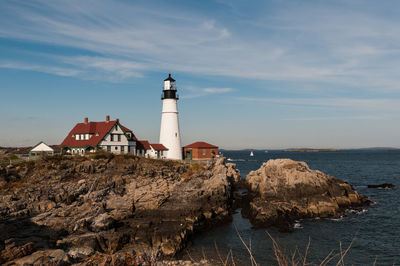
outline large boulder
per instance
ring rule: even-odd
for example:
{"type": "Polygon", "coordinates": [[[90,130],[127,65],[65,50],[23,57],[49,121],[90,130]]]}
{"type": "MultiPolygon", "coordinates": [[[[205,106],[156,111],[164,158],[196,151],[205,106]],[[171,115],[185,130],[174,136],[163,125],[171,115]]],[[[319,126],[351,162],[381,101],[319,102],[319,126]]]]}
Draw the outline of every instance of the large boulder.
{"type": "Polygon", "coordinates": [[[294,161],[290,159],[276,159],[265,162],[258,170],[250,172],[245,179],[252,197],[249,208],[243,212],[249,216],[254,224],[261,226],[275,225],[287,229],[287,227],[293,220],[301,218],[324,217],[334,217],[342,214],[345,209],[358,206],[364,205],[369,202],[365,197],[360,195],[353,189],[351,185],[336,178],[317,170],[311,170],[305,162],[294,161]]]}

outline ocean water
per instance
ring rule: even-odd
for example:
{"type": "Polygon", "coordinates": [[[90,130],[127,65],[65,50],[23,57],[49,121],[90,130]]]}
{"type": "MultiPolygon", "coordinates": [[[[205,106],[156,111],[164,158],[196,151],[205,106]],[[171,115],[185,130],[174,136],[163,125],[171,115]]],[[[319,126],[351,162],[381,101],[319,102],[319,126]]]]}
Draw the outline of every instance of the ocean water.
{"type": "MultiPolygon", "coordinates": [[[[318,264],[332,251],[336,253],[340,252],[340,245],[344,251],[352,243],[351,249],[345,257],[344,261],[346,265],[372,265],[376,259],[376,265],[400,265],[400,198],[399,194],[400,178],[400,152],[393,151],[365,150],[349,150],[336,152],[312,152],[254,151],[254,157],[249,156],[250,151],[223,151],[224,156],[231,159],[240,171],[243,178],[251,171],[259,168],[261,164],[269,159],[286,158],[307,162],[311,169],[317,169],[348,182],[360,193],[369,197],[375,204],[357,212],[349,212],[343,217],[339,219],[312,219],[297,221],[295,231],[291,233],[280,233],[275,228],[254,229],[248,220],[242,217],[239,209],[233,216],[232,222],[225,224],[203,233],[194,238],[192,245],[187,252],[192,258],[209,257],[217,257],[216,247],[223,258],[231,249],[235,258],[243,264],[250,264],[248,253],[238,237],[238,232],[246,243],[251,245],[252,252],[258,264],[263,265],[276,265],[272,247],[272,242],[266,232],[267,231],[277,240],[281,247],[287,254],[291,254],[297,249],[303,253],[310,240],[307,262],[318,264]],[[391,183],[396,185],[397,189],[375,189],[367,188],[367,184],[380,184],[391,183]]],[[[336,265],[337,260],[333,259],[329,265],[336,265]]]]}

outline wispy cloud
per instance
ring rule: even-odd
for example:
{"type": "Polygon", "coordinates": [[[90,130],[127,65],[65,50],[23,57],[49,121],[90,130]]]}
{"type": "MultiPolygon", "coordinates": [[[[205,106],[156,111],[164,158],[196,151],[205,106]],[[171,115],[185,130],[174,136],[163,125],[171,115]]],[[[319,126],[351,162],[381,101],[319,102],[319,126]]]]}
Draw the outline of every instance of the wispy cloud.
{"type": "Polygon", "coordinates": [[[223,94],[228,93],[234,91],[234,89],[232,88],[197,88],[189,86],[185,88],[189,93],[188,94],[184,94],[182,98],[186,98],[187,99],[192,98],[196,98],[206,96],[212,94],[223,94]]]}
{"type": "Polygon", "coordinates": [[[347,116],[335,117],[331,116],[319,117],[301,117],[287,118],[283,118],[283,120],[288,121],[330,121],[335,120],[339,121],[348,120],[377,120],[386,119],[386,117],[378,116],[374,116],[370,115],[372,116],[347,116]]]}
{"type": "Polygon", "coordinates": [[[275,104],[279,105],[302,106],[309,108],[344,108],[361,109],[359,108],[374,110],[383,110],[396,111],[400,110],[400,99],[376,99],[354,98],[264,98],[242,97],[236,97],[237,100],[243,101],[265,103],[275,104]]]}
{"type": "Polygon", "coordinates": [[[233,89],[231,88],[204,88],[203,91],[209,93],[225,93],[233,91],[233,89]]]}
{"type": "Polygon", "coordinates": [[[35,71],[62,76],[76,77],[84,79],[95,80],[106,80],[112,82],[119,82],[131,78],[143,78],[143,71],[149,68],[146,64],[135,62],[131,60],[127,60],[94,56],[72,56],[68,57],[64,56],[50,56],[46,55],[44,57],[57,61],[60,66],[50,65],[43,63],[31,62],[33,63],[21,62],[22,61],[14,62],[10,61],[6,62],[0,62],[0,68],[35,71]]]}
{"type": "Polygon", "coordinates": [[[21,62],[0,62],[0,68],[12,69],[23,70],[27,70],[40,72],[57,75],[60,76],[78,76],[82,73],[79,69],[75,68],[58,67],[54,66],[49,66],[37,64],[32,64],[21,62]]]}
{"type": "Polygon", "coordinates": [[[109,58],[96,56],[77,56],[75,57],[59,57],[62,62],[72,65],[76,68],[84,69],[86,76],[96,77],[100,79],[99,74],[102,75],[106,74],[106,77],[111,77],[111,80],[116,81],[123,80],[129,78],[138,78],[143,77],[143,71],[150,68],[146,64],[137,62],[130,60],[126,60],[113,58],[109,58]]]}
{"type": "MultiPolygon", "coordinates": [[[[222,76],[248,79],[298,82],[299,86],[315,82],[319,82],[343,88],[350,86],[362,91],[400,92],[400,66],[397,62],[400,58],[400,21],[395,17],[387,18],[384,11],[372,13],[371,10],[358,8],[357,3],[338,2],[335,6],[310,4],[276,7],[273,14],[268,13],[269,8],[259,3],[259,12],[248,16],[234,16],[239,23],[249,27],[241,28],[237,27],[233,20],[221,19],[216,15],[200,14],[189,8],[182,7],[178,10],[163,2],[157,4],[157,9],[149,3],[143,7],[134,2],[115,1],[112,5],[107,1],[68,1],[63,3],[43,0],[23,2],[5,0],[2,4],[0,15],[0,36],[4,38],[24,40],[80,49],[79,55],[71,57],[63,63],[71,65],[81,73],[80,77],[104,79],[108,74],[108,79],[123,80],[129,78],[142,77],[148,71],[165,71],[170,70],[194,74],[222,76]],[[93,53],[97,56],[88,56],[84,53],[93,53]],[[92,75],[97,69],[101,75],[92,75]]],[[[49,60],[47,67],[43,66],[37,70],[53,67],[62,62],[49,60]]],[[[235,9],[235,4],[230,4],[230,11],[235,9]]],[[[23,63],[32,66],[32,61],[23,63]]]]}

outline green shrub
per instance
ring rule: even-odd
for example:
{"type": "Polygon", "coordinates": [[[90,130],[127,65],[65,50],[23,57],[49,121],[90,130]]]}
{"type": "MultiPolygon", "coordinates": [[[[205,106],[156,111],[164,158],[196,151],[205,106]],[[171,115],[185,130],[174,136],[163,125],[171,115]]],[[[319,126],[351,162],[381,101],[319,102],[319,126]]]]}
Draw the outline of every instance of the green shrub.
{"type": "Polygon", "coordinates": [[[65,156],[61,154],[56,154],[58,155],[48,156],[46,157],[46,161],[55,162],[60,162],[66,158],[68,156],[65,156]]]}
{"type": "Polygon", "coordinates": [[[11,153],[11,154],[8,155],[8,159],[11,160],[16,160],[20,158],[16,155],[11,153]]]}
{"type": "Polygon", "coordinates": [[[102,150],[97,150],[96,152],[89,154],[90,158],[95,159],[110,159],[114,158],[114,155],[112,153],[102,150]]]}
{"type": "Polygon", "coordinates": [[[138,156],[136,156],[130,153],[127,153],[122,156],[126,159],[134,159],[138,156]]]}

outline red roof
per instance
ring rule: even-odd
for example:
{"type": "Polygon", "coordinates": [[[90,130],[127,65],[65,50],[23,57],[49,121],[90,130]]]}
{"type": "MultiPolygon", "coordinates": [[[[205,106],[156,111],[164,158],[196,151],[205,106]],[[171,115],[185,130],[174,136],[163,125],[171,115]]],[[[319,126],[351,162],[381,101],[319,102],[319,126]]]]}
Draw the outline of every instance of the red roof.
{"type": "MultiPolygon", "coordinates": [[[[93,146],[97,146],[118,121],[118,120],[111,121],[80,123],[76,124],[75,126],[69,133],[60,146],[77,147],[93,146]],[[87,140],[76,140],[75,134],[94,134],[87,140]]],[[[136,141],[137,139],[131,130],[121,125],[120,125],[124,130],[131,133],[132,135],[131,139],[136,141]]]]}
{"type": "Polygon", "coordinates": [[[75,147],[90,146],[97,146],[102,140],[105,136],[112,128],[116,124],[117,120],[105,122],[96,122],[80,123],[76,124],[74,128],[70,131],[68,135],[61,144],[61,146],[75,147]],[[76,140],[75,134],[94,134],[87,140],[76,140]]]}
{"type": "Polygon", "coordinates": [[[169,150],[162,144],[150,144],[153,149],[156,150],[169,150]]]}
{"type": "Polygon", "coordinates": [[[120,125],[122,129],[126,132],[130,132],[132,135],[131,139],[135,141],[139,141],[138,140],[134,134],[132,130],[129,129],[122,125],[120,125]]]}
{"type": "Polygon", "coordinates": [[[136,145],[137,149],[142,150],[149,150],[151,149],[150,144],[147,140],[138,140],[136,145]]]}
{"type": "Polygon", "coordinates": [[[186,146],[183,147],[185,148],[218,148],[218,147],[208,143],[204,142],[196,142],[191,144],[190,144],[186,146]]]}

